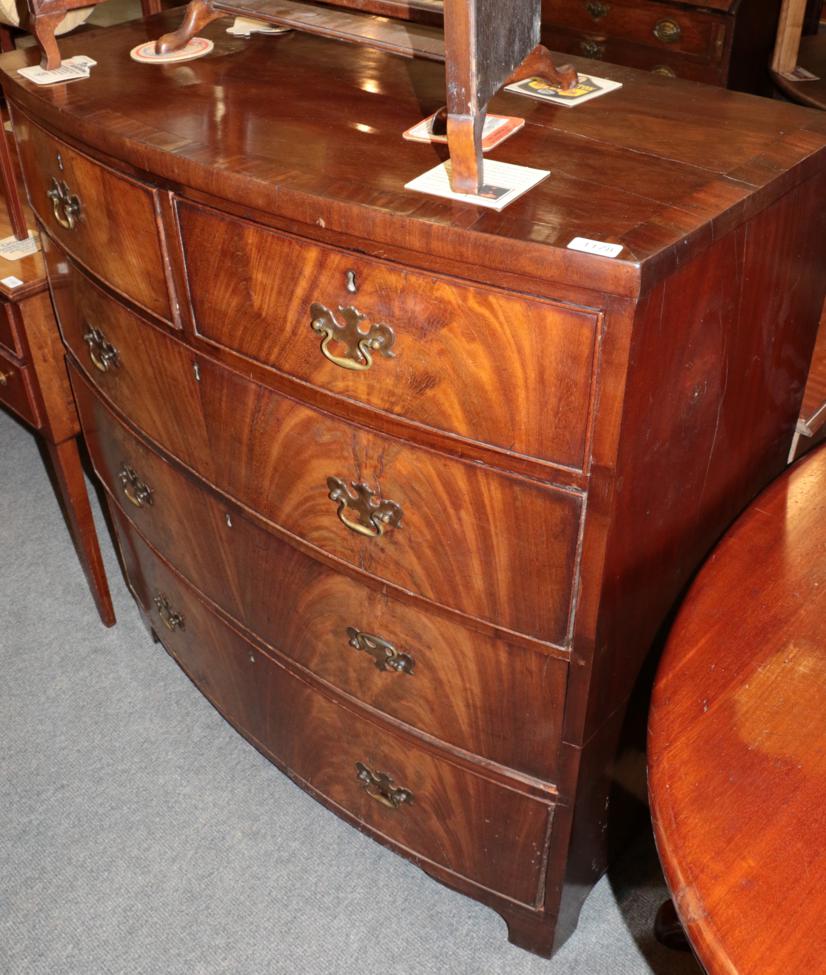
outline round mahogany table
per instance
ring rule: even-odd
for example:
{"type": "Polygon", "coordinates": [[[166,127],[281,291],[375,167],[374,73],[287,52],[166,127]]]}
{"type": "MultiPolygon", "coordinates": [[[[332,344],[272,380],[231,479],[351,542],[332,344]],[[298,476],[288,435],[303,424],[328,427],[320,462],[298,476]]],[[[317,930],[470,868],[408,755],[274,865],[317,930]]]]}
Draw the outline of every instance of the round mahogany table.
{"type": "Polygon", "coordinates": [[[657,846],[676,909],[698,958],[710,975],[812,975],[826,971],[826,586],[826,446],[789,470],[756,500],[725,537],[696,580],[671,633],[656,681],[649,726],[649,788],[657,846]]]}

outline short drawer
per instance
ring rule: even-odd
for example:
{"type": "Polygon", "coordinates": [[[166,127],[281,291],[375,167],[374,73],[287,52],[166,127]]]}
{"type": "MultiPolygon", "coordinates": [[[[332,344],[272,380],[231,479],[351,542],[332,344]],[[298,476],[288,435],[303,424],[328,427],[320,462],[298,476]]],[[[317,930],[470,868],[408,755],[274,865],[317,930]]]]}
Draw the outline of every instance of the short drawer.
{"type": "Polygon", "coordinates": [[[592,34],[595,38],[613,39],[651,47],[661,52],[684,53],[718,61],[724,53],[726,34],[731,19],[722,14],[698,9],[690,10],[678,5],[644,0],[635,0],[631,3],[619,3],[614,0],[543,0],[543,22],[552,44],[554,40],[554,28],[563,27],[592,34]]]}
{"type": "Polygon", "coordinates": [[[140,320],[87,283],[80,289],[102,303],[92,316],[77,316],[78,309],[95,309],[85,298],[67,311],[58,299],[62,332],[71,352],[103,394],[142,431],[223,492],[313,546],[369,574],[458,611],[562,647],[567,644],[577,546],[583,499],[579,492],[554,488],[441,455],[370,431],[303,406],[199,355],[164,331],[140,320]]]}
{"type": "Polygon", "coordinates": [[[165,646],[208,699],[268,756],[340,814],[386,840],[409,857],[527,905],[538,906],[542,899],[548,835],[554,804],[491,781],[384,725],[351,711],[336,695],[328,696],[284,669],[213,615],[191,589],[152,555],[120,515],[116,514],[117,533],[131,585],[141,607],[165,646]]]}
{"type": "Polygon", "coordinates": [[[25,348],[23,340],[22,327],[17,318],[17,313],[13,303],[0,300],[0,346],[18,359],[23,359],[25,355],[25,348]]]}
{"type": "Polygon", "coordinates": [[[478,633],[428,609],[397,598],[336,571],[260,527],[236,507],[168,464],[117,420],[83,378],[74,373],[74,386],[85,437],[95,468],[111,496],[154,547],[208,598],[262,639],[336,687],[374,707],[448,743],[546,781],[555,781],[568,665],[565,660],[478,633]]]}
{"type": "Polygon", "coordinates": [[[113,288],[143,307],[167,320],[172,317],[158,217],[156,191],[96,162],[53,137],[21,115],[15,112],[15,132],[31,205],[50,235],[87,268],[113,288]]]}
{"type": "Polygon", "coordinates": [[[34,389],[34,380],[29,367],[19,365],[6,355],[0,353],[0,404],[9,408],[29,424],[38,429],[41,424],[39,413],[36,403],[34,389]]]}
{"type": "Polygon", "coordinates": [[[578,469],[584,466],[599,315],[592,312],[409,270],[286,235],[194,205],[177,202],[197,331],[208,340],[327,392],[468,440],[578,469]]]}

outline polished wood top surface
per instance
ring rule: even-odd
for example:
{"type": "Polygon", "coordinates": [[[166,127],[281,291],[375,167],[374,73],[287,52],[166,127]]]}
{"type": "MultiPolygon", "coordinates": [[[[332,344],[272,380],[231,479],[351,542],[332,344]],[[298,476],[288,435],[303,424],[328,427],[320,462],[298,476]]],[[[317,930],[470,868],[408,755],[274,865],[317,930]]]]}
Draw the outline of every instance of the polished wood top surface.
{"type": "Polygon", "coordinates": [[[621,81],[625,88],[576,108],[551,107],[527,98],[504,94],[493,101],[491,111],[525,116],[527,127],[492,154],[496,159],[551,169],[552,177],[502,213],[405,192],[403,184],[446,158],[445,148],[406,142],[401,133],[445,102],[443,67],[366,50],[301,34],[233,39],[219,21],[203,31],[216,42],[214,52],[199,60],[165,66],[136,64],[129,59],[130,48],[177,25],[179,10],[155,18],[60,39],[65,57],[82,52],[98,60],[90,79],[51,87],[35,87],[17,74],[17,68],[38,61],[34,49],[3,55],[3,85],[10,96],[56,130],[73,133],[87,145],[165,179],[334,234],[356,234],[376,252],[403,248],[423,265],[461,255],[468,268],[486,268],[545,281],[564,281],[618,295],[634,295],[826,164],[826,117],[802,108],[580,59],[578,68],[621,81]],[[620,259],[597,258],[564,249],[576,235],[625,244],[620,259]],[[325,87],[331,94],[326,104],[316,94],[325,87]]]}
{"type": "Polygon", "coordinates": [[[708,975],[784,975],[822,971],[826,948],[826,929],[823,923],[823,879],[826,868],[826,468],[826,449],[820,449],[776,481],[734,526],[700,574],[671,633],[655,686],[649,729],[649,775],[652,812],[659,851],[679,915],[708,975]]]}

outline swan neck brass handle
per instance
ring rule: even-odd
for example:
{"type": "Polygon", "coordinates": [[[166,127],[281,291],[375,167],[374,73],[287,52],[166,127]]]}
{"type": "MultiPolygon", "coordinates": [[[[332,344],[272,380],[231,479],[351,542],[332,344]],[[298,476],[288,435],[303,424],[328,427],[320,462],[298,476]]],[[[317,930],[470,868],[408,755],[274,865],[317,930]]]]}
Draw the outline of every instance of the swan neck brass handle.
{"type": "Polygon", "coordinates": [[[393,785],[393,780],[387,773],[374,771],[362,762],[356,762],[356,775],[363,788],[370,797],[389,809],[397,809],[404,804],[413,804],[413,795],[409,790],[393,785]]]}
{"type": "Polygon", "coordinates": [[[413,675],[415,662],[413,657],[406,653],[399,652],[394,645],[375,635],[360,631],[354,627],[348,627],[346,632],[349,639],[349,645],[359,652],[363,652],[373,657],[375,668],[382,672],[392,671],[401,674],[413,675]]]}
{"type": "Polygon", "coordinates": [[[165,627],[172,632],[185,629],[185,622],[183,616],[179,613],[173,610],[166,595],[162,593],[158,593],[154,598],[154,604],[165,627]]]}
{"type": "Polygon", "coordinates": [[[50,186],[46,194],[52,203],[54,217],[61,226],[68,230],[74,230],[80,218],[81,212],[81,203],[77,195],[73,194],[65,180],[59,180],[55,177],[51,177],[50,186]]]}
{"type": "Polygon", "coordinates": [[[374,323],[363,329],[362,325],[368,318],[353,307],[339,307],[340,322],[330,310],[320,303],[313,303],[310,310],[312,330],[322,336],[321,352],[333,364],[351,371],[367,371],[372,367],[374,353],[386,358],[392,358],[396,355],[392,350],[395,340],[393,329],[386,324],[374,323]],[[334,346],[341,350],[338,354],[333,351],[334,346]]]}
{"type": "Polygon", "coordinates": [[[674,20],[666,18],[658,21],[653,29],[653,33],[656,39],[663,43],[670,44],[679,42],[682,36],[682,28],[678,22],[674,20]]]}
{"type": "Polygon", "coordinates": [[[149,485],[142,481],[132,467],[124,463],[117,474],[124,494],[131,504],[138,508],[154,504],[153,492],[149,485]]]}
{"type": "Polygon", "coordinates": [[[351,483],[351,488],[340,478],[331,476],[326,480],[330,499],[338,504],[338,517],[347,528],[356,533],[373,538],[382,536],[388,528],[395,528],[400,526],[403,513],[401,508],[396,502],[382,499],[364,483],[351,483]]]}
{"type": "Polygon", "coordinates": [[[10,372],[6,373],[0,370],[0,386],[6,387],[8,384],[9,379],[13,378],[14,374],[10,372]]]}
{"type": "Polygon", "coordinates": [[[610,5],[599,0],[588,0],[585,5],[585,9],[594,20],[597,21],[605,17],[610,11],[610,5]]]}
{"type": "Polygon", "coordinates": [[[99,329],[88,325],[82,339],[87,345],[90,358],[96,369],[104,373],[120,366],[120,359],[118,351],[105,337],[99,329]]]}

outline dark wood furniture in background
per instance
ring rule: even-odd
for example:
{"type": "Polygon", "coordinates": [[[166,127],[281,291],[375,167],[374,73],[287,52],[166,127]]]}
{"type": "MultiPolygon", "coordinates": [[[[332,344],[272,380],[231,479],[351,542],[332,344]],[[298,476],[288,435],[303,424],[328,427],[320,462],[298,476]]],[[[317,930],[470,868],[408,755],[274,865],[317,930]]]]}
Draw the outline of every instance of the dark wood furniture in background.
{"type": "MultiPolygon", "coordinates": [[[[0,404],[18,416],[38,434],[48,453],[59,499],[83,569],[102,622],[109,627],[116,622],[98,542],[78,449],[79,422],[69,384],[64,352],[53,313],[42,256],[38,253],[18,260],[0,259],[0,404]],[[20,280],[21,285],[5,282],[6,278],[20,280]]],[[[7,153],[5,130],[0,129],[0,152],[6,208],[0,207],[0,240],[13,234],[26,237],[26,216],[14,183],[14,171],[7,153]]]]}
{"type": "Polygon", "coordinates": [[[514,942],[546,955],[572,931],[584,896],[605,868],[612,770],[627,703],[657,630],[709,548],[754,494],[783,469],[795,427],[824,292],[826,117],[789,105],[674,84],[629,69],[598,66],[624,88],[570,112],[505,93],[492,110],[527,117],[527,127],[495,152],[503,161],[551,166],[554,176],[501,214],[404,192],[404,184],[445,157],[444,147],[406,142],[402,131],[442,104],[445,80],[440,66],[295,33],[240,41],[212,24],[213,54],[188,64],[186,87],[170,69],[133,65],[128,51],[178,22],[174,14],[63,42],[99,61],[90,79],[56,89],[31,86],[16,72],[34,53],[5,54],[1,64],[31,201],[44,230],[50,279],[90,453],[108,495],[130,584],[151,628],[203,692],[239,731],[322,803],[442,881],[501,912],[514,942]],[[576,235],[623,244],[616,261],[567,248],[576,235]]]}
{"type": "Polygon", "coordinates": [[[284,0],[191,0],[181,27],[157,40],[157,52],[165,53],[180,49],[208,23],[227,16],[250,16],[270,23],[402,55],[445,62],[446,130],[451,161],[450,184],[455,193],[479,194],[484,186],[482,139],[489,101],[503,86],[537,76],[569,90],[577,83],[576,73],[569,65],[557,69],[547,48],[540,45],[540,0],[510,0],[507,13],[507,29],[503,29],[501,0],[325,0],[324,5],[284,0]]]}
{"type": "Polygon", "coordinates": [[[656,681],[650,719],[649,772],[651,806],[658,848],[677,910],[697,955],[709,975],[783,975],[822,971],[826,947],[822,909],[826,780],[826,449],[821,448],[789,471],[760,496],[726,536],[696,580],[670,636],[656,681]]]}
{"type": "Polygon", "coordinates": [[[669,77],[679,77],[766,95],[771,94],[771,82],[767,68],[774,44],[781,0],[597,0],[543,0],[543,35],[554,50],[633,66],[669,77]]]}

